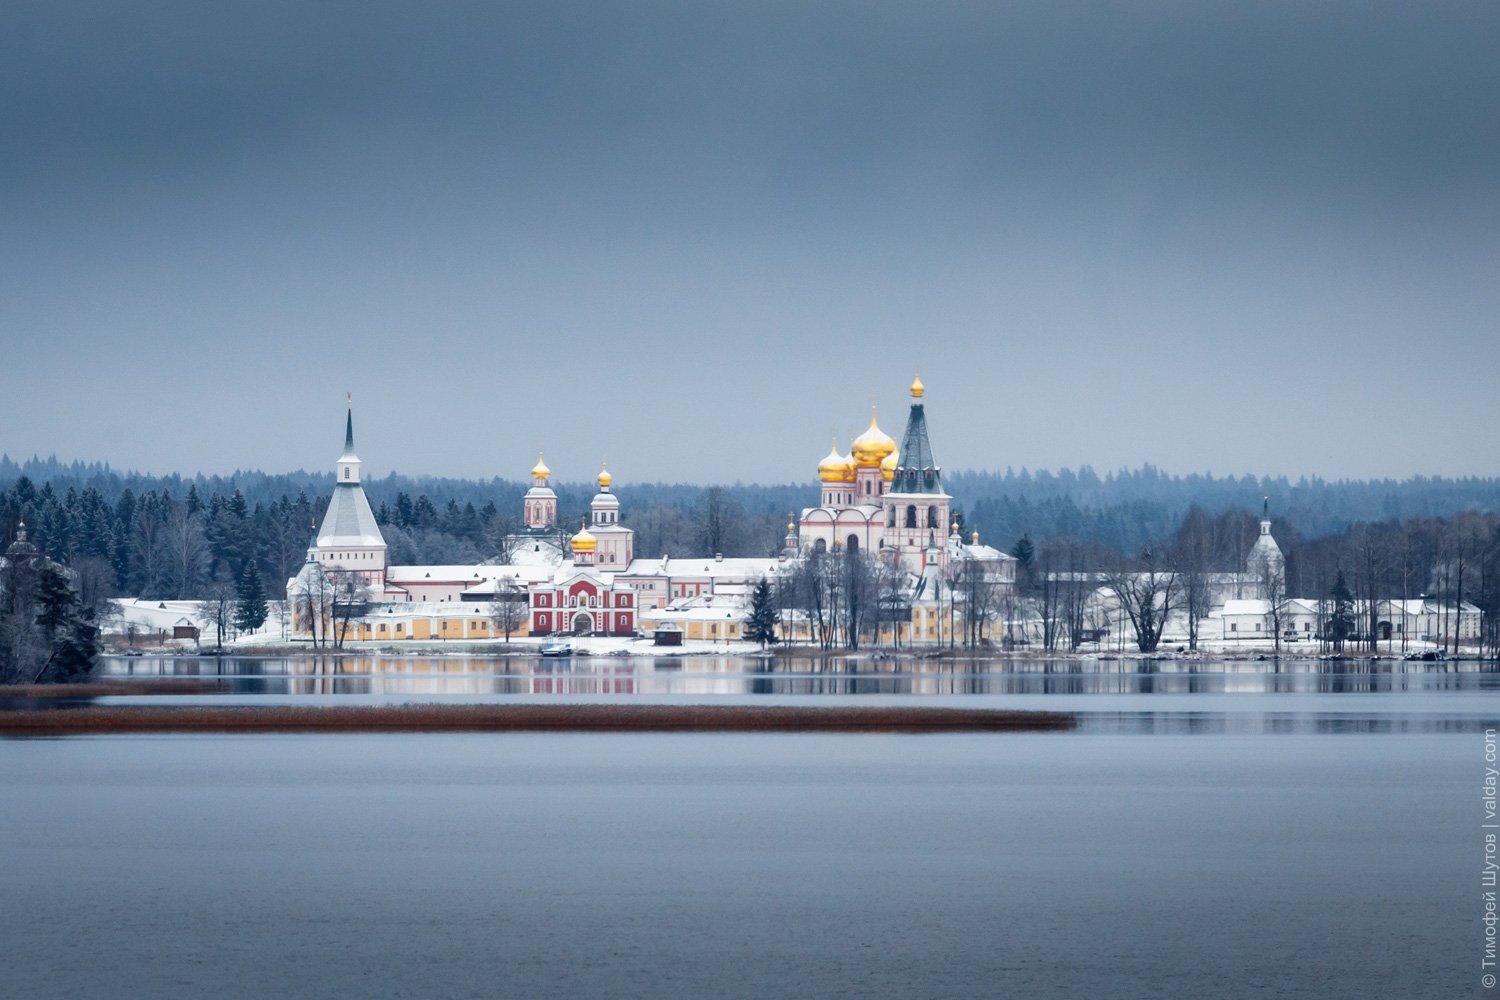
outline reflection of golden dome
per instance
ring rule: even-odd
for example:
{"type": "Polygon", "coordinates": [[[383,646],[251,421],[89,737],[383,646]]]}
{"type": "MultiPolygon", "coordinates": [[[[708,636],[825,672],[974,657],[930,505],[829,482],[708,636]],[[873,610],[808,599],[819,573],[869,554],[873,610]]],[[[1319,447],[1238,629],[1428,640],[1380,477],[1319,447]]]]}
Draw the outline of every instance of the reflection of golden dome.
{"type": "Polygon", "coordinates": [[[821,481],[826,483],[845,481],[845,472],[846,458],[838,452],[835,438],[829,454],[818,464],[818,474],[821,481]]]}
{"type": "Polygon", "coordinates": [[[533,478],[546,478],[550,476],[550,469],[545,465],[540,452],[537,465],[530,471],[533,478]]]}
{"type": "Polygon", "coordinates": [[[880,464],[882,479],[887,482],[893,481],[898,464],[898,455],[895,451],[884,458],[880,464]]]}
{"type": "Polygon", "coordinates": [[[878,466],[888,456],[897,450],[896,442],[878,428],[875,415],[872,409],[872,418],[870,426],[866,431],[854,439],[851,449],[852,455],[857,464],[864,467],[878,466]]]}
{"type": "Polygon", "coordinates": [[[915,377],[910,389],[911,396],[915,399],[922,399],[925,393],[925,388],[919,376],[915,377]]]}
{"type": "Polygon", "coordinates": [[[571,538],[571,548],[575,553],[584,552],[594,552],[597,547],[597,539],[587,531],[586,525],[582,521],[580,531],[571,538]]]}
{"type": "Polygon", "coordinates": [[[602,467],[597,479],[598,484],[601,489],[605,489],[609,488],[612,482],[612,476],[606,469],[602,467]]]}

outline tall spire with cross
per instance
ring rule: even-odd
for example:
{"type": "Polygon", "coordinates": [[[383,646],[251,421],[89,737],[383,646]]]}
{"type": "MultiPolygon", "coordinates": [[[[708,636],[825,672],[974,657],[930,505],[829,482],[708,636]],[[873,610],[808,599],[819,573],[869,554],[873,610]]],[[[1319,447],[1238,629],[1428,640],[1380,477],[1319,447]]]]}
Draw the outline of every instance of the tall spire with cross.
{"type": "Polygon", "coordinates": [[[338,462],[337,482],[341,484],[359,484],[361,480],[361,470],[362,464],[355,452],[352,419],[352,392],[347,397],[346,432],[343,452],[338,462]]]}
{"type": "Polygon", "coordinates": [[[347,412],[346,421],[346,433],[344,451],[345,456],[354,456],[354,444],[352,424],[352,392],[346,395],[347,412]]]}

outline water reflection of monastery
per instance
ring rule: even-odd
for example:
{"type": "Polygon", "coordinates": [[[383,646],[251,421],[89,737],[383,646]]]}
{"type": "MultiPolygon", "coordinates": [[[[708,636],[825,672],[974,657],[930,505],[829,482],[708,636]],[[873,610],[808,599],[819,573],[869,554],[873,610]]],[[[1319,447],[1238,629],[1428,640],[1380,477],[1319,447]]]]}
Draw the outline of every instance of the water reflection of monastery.
{"type": "Polygon", "coordinates": [[[991,593],[1014,589],[1015,561],[1012,556],[958,535],[929,437],[923,383],[917,378],[910,387],[910,410],[900,446],[880,429],[873,413],[868,430],[853,439],[847,455],[834,446],[818,466],[820,500],[791,523],[779,555],[757,558],[728,558],[710,552],[696,557],[639,558],[611,473],[601,469],[588,517],[571,536],[559,531],[556,494],[549,486],[551,471],[541,459],[531,471],[532,485],[523,499],[521,532],[509,540],[507,561],[472,565],[387,566],[386,545],[361,483],[362,464],[355,451],[351,405],[333,493],[303,570],[287,584],[297,634],[307,636],[313,622],[327,620],[334,602],[353,594],[368,607],[350,627],[350,639],[368,642],[500,638],[496,607],[515,607],[513,635],[649,635],[662,628],[680,630],[687,639],[739,639],[749,609],[749,594],[759,580],[789,573],[812,555],[839,552],[869,555],[898,576],[896,608],[881,627],[886,640],[896,628],[902,641],[937,642],[949,636],[962,612],[950,585],[958,568],[982,575],[991,593]]]}

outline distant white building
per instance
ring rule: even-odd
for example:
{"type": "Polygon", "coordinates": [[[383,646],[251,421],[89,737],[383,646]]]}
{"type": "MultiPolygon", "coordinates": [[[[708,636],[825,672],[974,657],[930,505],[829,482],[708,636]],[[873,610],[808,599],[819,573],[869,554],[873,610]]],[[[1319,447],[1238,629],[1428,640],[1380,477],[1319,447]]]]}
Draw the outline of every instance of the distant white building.
{"type": "Polygon", "coordinates": [[[1278,623],[1283,638],[1295,641],[1315,639],[1320,633],[1321,616],[1317,602],[1304,599],[1282,599],[1274,610],[1271,601],[1263,598],[1227,600],[1218,613],[1220,624],[1220,638],[1227,640],[1274,639],[1278,623]]]}
{"type": "MultiPolygon", "coordinates": [[[[1452,641],[1456,635],[1460,641],[1479,641],[1483,615],[1481,609],[1467,601],[1459,605],[1434,599],[1383,599],[1376,602],[1373,629],[1376,640],[1382,642],[1416,641],[1433,642],[1452,641]]],[[[1283,640],[1315,640],[1323,636],[1325,624],[1333,611],[1331,602],[1304,598],[1285,598],[1274,608],[1266,598],[1228,600],[1217,613],[1220,623],[1220,636],[1226,640],[1274,639],[1278,617],[1283,640]]],[[[1363,639],[1369,636],[1372,627],[1369,602],[1353,601],[1350,608],[1355,635],[1363,639]]]]}
{"type": "Polygon", "coordinates": [[[1269,513],[1269,497],[1263,499],[1263,516],[1260,522],[1260,533],[1247,558],[1244,572],[1246,585],[1243,597],[1277,598],[1285,594],[1285,558],[1271,531],[1271,521],[1269,513]]]}

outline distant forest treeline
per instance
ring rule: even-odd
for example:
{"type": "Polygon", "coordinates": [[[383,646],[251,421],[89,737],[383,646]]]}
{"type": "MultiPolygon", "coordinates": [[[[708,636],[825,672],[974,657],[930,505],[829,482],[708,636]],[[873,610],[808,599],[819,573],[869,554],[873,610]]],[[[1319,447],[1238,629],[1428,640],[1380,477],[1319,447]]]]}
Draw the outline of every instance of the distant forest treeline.
{"type": "MultiPolygon", "coordinates": [[[[252,558],[268,581],[284,580],[301,562],[334,483],[332,473],[240,471],[228,476],[160,476],[116,472],[106,465],[0,458],[0,530],[7,545],[24,517],[35,540],[57,559],[90,568],[83,576],[98,590],[155,597],[192,596],[215,578],[237,579],[252,558]]],[[[1347,481],[1168,474],[1148,466],[1100,475],[1091,470],[958,472],[944,476],[966,531],[978,530],[984,540],[1008,551],[1023,534],[1037,540],[1065,538],[1126,554],[1175,537],[1191,508],[1208,514],[1259,513],[1262,496],[1269,496],[1278,537],[1306,542],[1347,532],[1351,525],[1392,523],[1500,511],[1500,478],[1347,481]]],[[[817,484],[705,486],[618,482],[625,522],[635,529],[639,556],[768,555],[780,549],[789,514],[818,501],[817,484]]],[[[517,530],[525,482],[388,475],[363,484],[386,534],[392,563],[466,563],[503,556],[505,534],[517,530]]],[[[560,526],[570,530],[587,511],[594,485],[557,483],[560,526]]]]}

